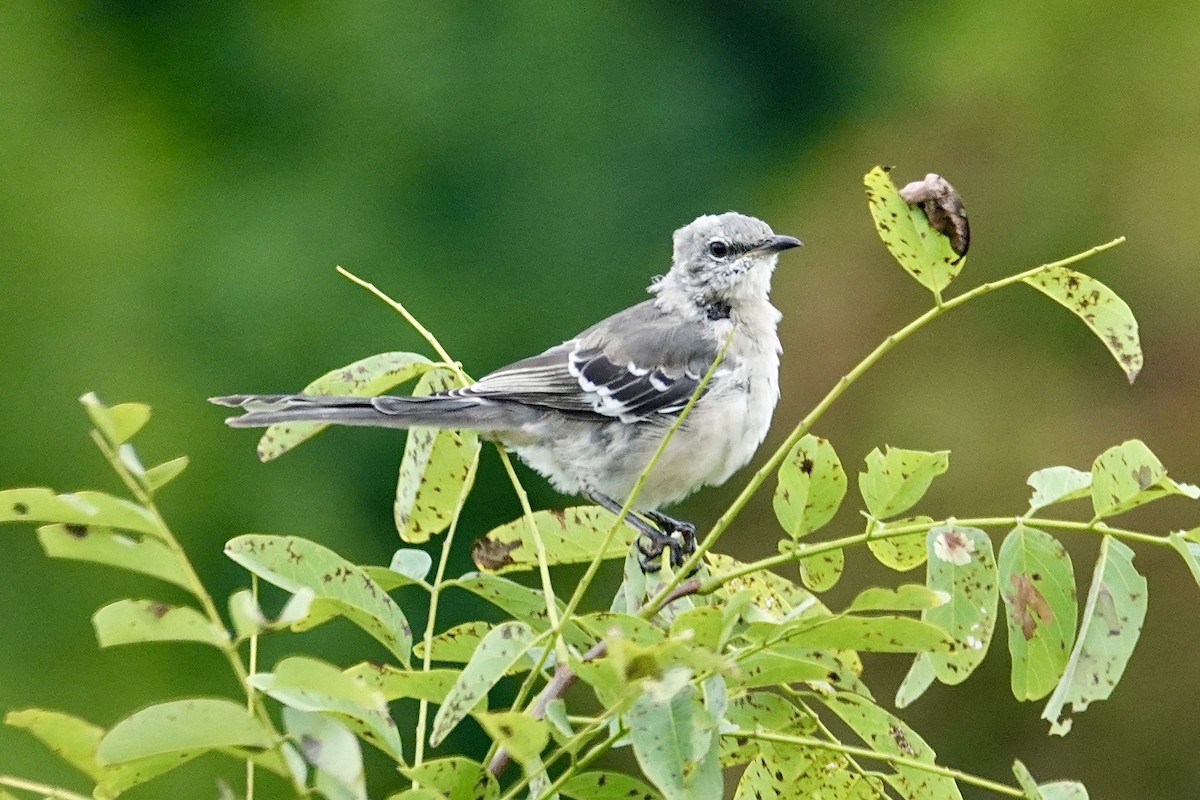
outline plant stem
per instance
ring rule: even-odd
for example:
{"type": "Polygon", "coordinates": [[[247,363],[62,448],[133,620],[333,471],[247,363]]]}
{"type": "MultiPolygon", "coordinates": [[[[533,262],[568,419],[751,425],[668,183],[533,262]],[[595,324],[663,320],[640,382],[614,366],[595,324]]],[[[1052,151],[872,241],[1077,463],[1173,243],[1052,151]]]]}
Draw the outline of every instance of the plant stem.
{"type": "MultiPolygon", "coordinates": [[[[251,675],[257,672],[258,640],[258,633],[254,632],[249,638],[248,651],[248,670],[251,675]]],[[[255,778],[255,763],[253,759],[247,757],[246,764],[246,800],[254,800],[255,778]]],[[[247,713],[253,715],[256,692],[253,686],[247,682],[246,686],[247,700],[247,713]]],[[[259,595],[258,575],[250,572],[251,582],[251,595],[256,608],[258,607],[259,595]]]]}
{"type": "MultiPolygon", "coordinates": [[[[442,546],[438,564],[430,591],[429,610],[423,640],[422,672],[430,672],[432,660],[431,652],[441,592],[448,562],[454,538],[469,488],[473,483],[479,459],[474,459],[470,465],[467,477],[463,484],[442,546]]],[[[424,757],[426,727],[428,722],[429,700],[421,699],[419,705],[414,747],[413,767],[420,766],[424,757]]],[[[417,788],[416,781],[413,788],[417,788]]]]}
{"type": "Polygon", "coordinates": [[[6,786],[10,788],[26,791],[39,795],[47,800],[93,800],[89,797],[64,788],[38,782],[6,774],[0,774],[0,786],[6,786]]]}
{"type": "Polygon", "coordinates": [[[855,534],[810,544],[791,552],[774,555],[741,565],[734,570],[704,579],[696,594],[708,594],[732,580],[766,569],[818,554],[862,544],[872,540],[880,540],[927,531],[935,527],[952,524],[981,528],[1023,525],[1034,527],[1096,533],[1148,544],[1171,547],[1169,537],[1143,533],[1126,529],[1111,527],[1101,521],[1084,522],[1040,517],[999,516],[974,518],[949,518],[937,521],[919,522],[855,534]]]}
{"type": "Polygon", "coordinates": [[[554,634],[552,645],[559,663],[565,663],[570,656],[561,634],[562,624],[560,620],[557,605],[557,599],[549,571],[548,556],[524,488],[515,472],[509,455],[503,448],[497,447],[500,457],[520,503],[526,525],[534,542],[543,594],[546,606],[548,621],[554,634]]]}
{"type": "MultiPolygon", "coordinates": [[[[562,773],[551,783],[546,792],[538,797],[552,796],[572,777],[580,773],[606,752],[622,737],[628,733],[628,728],[620,727],[605,739],[598,743],[584,756],[577,761],[573,766],[562,773]]],[[[502,800],[513,800],[524,786],[516,785],[505,794],[502,800]]],[[[598,724],[607,724],[602,721],[598,724]]]]}
{"type": "Polygon", "coordinates": [[[752,739],[777,743],[816,748],[914,769],[964,782],[1003,795],[1020,798],[1025,796],[1021,789],[986,779],[952,768],[945,767],[904,756],[885,753],[861,747],[805,736],[779,734],[767,731],[736,730],[721,734],[725,736],[752,739]]]}
{"type": "Polygon", "coordinates": [[[835,385],[797,425],[767,461],[751,478],[738,496],[705,536],[693,554],[666,584],[652,603],[647,604],[646,608],[651,610],[686,575],[698,568],[704,556],[716,543],[765,482],[769,479],[792,448],[811,428],[824,413],[847,389],[896,345],[941,315],[990,292],[1018,283],[1051,269],[1068,266],[1117,246],[1125,241],[1123,236],[1057,261],[1037,266],[992,282],[985,283],[934,306],[886,338],[860,362],[840,379],[835,385]]]}

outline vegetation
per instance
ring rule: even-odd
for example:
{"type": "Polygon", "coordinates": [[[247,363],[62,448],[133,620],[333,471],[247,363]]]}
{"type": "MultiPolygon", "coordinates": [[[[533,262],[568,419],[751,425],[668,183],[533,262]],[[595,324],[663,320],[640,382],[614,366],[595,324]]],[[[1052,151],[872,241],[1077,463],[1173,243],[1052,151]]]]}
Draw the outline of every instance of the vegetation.
{"type": "MultiPolygon", "coordinates": [[[[107,406],[91,393],[81,399],[93,425],[92,438],[131,496],[25,488],[0,492],[0,522],[34,522],[45,554],[141,573],[184,590],[188,603],[126,597],[101,607],[92,620],[100,647],[191,641],[219,650],[244,693],[238,698],[201,696],[154,702],[104,730],[81,716],[40,708],[9,711],[4,721],[33,735],[94,783],[96,797],[111,798],[211,752],[245,761],[245,787],[220,786],[222,797],[281,794],[420,800],[475,798],[715,798],[736,782],[735,797],[958,798],[961,784],[1028,800],[1076,800],[1088,796],[1080,782],[1037,780],[1016,760],[1013,782],[998,782],[942,765],[921,735],[875,698],[859,653],[912,654],[913,663],[894,701],[903,710],[935,682],[961,684],[984,661],[1002,612],[1008,633],[1012,693],[1019,701],[1048,699],[1042,714],[1052,733],[1066,735],[1073,715],[1112,694],[1134,650],[1148,606],[1147,581],[1133,565],[1134,547],[1156,546],[1176,552],[1200,583],[1200,531],[1153,533],[1114,525],[1115,517],[1172,494],[1200,499],[1200,488],[1175,481],[1145,444],[1134,439],[1104,450],[1087,470],[1055,465],[1029,475],[1030,504],[1009,514],[935,518],[913,514],[932,482],[949,468],[949,453],[886,448],[871,450],[857,479],[862,529],[825,535],[848,494],[848,476],[832,443],[810,432],[843,392],[900,342],[944,314],[996,290],[1025,283],[1077,315],[1107,347],[1131,382],[1143,364],[1136,321],[1115,292],[1074,266],[1121,240],[943,297],[966,262],[877,167],[865,179],[870,207],[884,245],[933,299],[929,309],[885,339],[806,414],[709,530],[681,570],[644,574],[631,553],[632,532],[619,516],[591,507],[534,512],[504,451],[498,453],[525,513],[475,541],[476,572],[449,574],[450,555],[470,523],[461,512],[474,483],[482,446],[471,433],[414,431],[407,440],[396,493],[395,525],[404,544],[388,566],[359,565],[306,538],[250,533],[230,539],[224,553],[249,574],[223,613],[156,505],[156,495],[186,469],[186,456],[147,468],[130,442],[151,416],[141,403],[107,406]],[[391,655],[386,663],[367,661],[348,648],[336,662],[302,653],[260,665],[260,641],[320,626],[338,617],[363,630],[391,655]],[[752,497],[767,488],[781,529],[776,554],[744,562],[716,551],[752,497]],[[847,550],[862,547],[900,575],[925,566],[925,582],[863,587],[845,607],[832,609],[819,598],[841,578],[847,550]],[[1096,542],[1099,555],[1081,612],[1070,555],[1054,534],[1082,535],[1096,542]],[[485,601],[492,614],[448,627],[438,621],[447,598],[462,595],[485,601]],[[362,743],[385,755],[397,771],[392,781],[367,787],[362,743]],[[492,740],[487,752],[456,747],[451,732],[474,723],[492,740]],[[624,578],[613,595],[594,582],[603,561],[625,557],[624,578]],[[278,614],[264,612],[259,582],[277,586],[286,595],[278,614]],[[638,773],[610,754],[626,746],[633,752],[638,773]],[[422,632],[408,622],[418,604],[427,612],[422,632]],[[436,559],[416,546],[441,536],[436,559]],[[997,553],[988,530],[1003,534],[997,553]],[[1059,516],[1061,504],[1084,512],[1059,516]],[[530,575],[532,587],[508,576],[530,575]]],[[[436,357],[387,352],[332,371],[307,386],[308,392],[376,394],[416,379],[417,394],[460,384],[469,379],[438,341],[399,303],[347,273],[393,306],[427,339],[436,357]]],[[[319,432],[322,425],[300,424],[269,428],[258,445],[260,459],[274,459],[319,432]]],[[[26,775],[4,774],[0,787],[41,796],[81,797],[26,775]]]]}

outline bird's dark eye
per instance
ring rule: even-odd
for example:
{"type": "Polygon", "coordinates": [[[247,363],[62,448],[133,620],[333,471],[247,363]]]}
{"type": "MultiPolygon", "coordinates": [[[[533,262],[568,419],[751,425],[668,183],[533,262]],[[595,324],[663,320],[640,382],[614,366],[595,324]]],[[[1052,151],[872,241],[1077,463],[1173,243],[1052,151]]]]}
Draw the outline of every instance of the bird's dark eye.
{"type": "Polygon", "coordinates": [[[723,258],[729,253],[729,247],[724,241],[718,240],[714,240],[708,244],[708,249],[711,255],[716,258],[723,258]]]}

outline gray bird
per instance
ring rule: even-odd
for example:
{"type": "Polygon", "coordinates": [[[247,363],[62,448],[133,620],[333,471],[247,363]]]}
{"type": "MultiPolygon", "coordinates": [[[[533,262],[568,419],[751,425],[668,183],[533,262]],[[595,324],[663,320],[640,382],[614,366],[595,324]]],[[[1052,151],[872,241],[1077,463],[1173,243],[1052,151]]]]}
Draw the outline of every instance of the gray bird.
{"type": "Polygon", "coordinates": [[[428,396],[337,397],[306,395],[234,395],[210,399],[214,403],[247,411],[226,421],[232,427],[256,427],[292,421],[397,428],[420,426],[473,430],[513,451],[563,493],[582,495],[615,513],[716,358],[732,328],[735,332],[724,358],[683,425],[678,429],[637,497],[629,522],[641,533],[642,567],[652,570],[667,547],[676,566],[695,548],[695,526],[660,513],[659,508],[678,502],[702,486],[721,484],[748,462],[765,437],[779,396],[779,312],[769,301],[770,281],[781,251],[801,245],[797,238],[776,234],[761,220],[731,212],[702,216],[674,233],[672,268],[648,287],[653,298],[614,314],[559,345],[499,369],[468,386],[428,396]]]}

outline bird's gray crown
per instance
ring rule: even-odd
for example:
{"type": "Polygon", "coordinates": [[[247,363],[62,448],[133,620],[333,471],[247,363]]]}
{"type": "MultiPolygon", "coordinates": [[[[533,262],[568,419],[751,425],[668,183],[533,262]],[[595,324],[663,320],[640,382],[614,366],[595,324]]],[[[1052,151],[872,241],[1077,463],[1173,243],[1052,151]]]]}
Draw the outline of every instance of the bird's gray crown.
{"type": "Polygon", "coordinates": [[[673,264],[667,275],[655,281],[649,290],[657,295],[660,306],[680,308],[717,302],[736,307],[744,300],[755,298],[765,301],[779,251],[798,245],[799,241],[791,237],[775,235],[771,227],[761,220],[734,212],[704,216],[675,231],[673,239],[673,264]]]}

